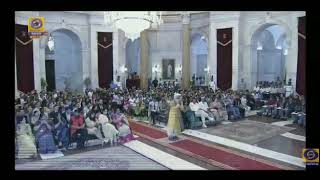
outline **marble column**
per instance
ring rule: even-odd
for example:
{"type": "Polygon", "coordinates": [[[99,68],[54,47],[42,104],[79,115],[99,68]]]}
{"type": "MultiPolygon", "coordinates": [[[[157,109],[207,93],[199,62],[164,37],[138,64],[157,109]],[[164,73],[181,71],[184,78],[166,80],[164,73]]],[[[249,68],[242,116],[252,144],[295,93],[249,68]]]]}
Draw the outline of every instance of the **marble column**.
{"type": "Polygon", "coordinates": [[[42,91],[41,83],[41,79],[42,77],[45,81],[46,79],[46,70],[45,66],[46,56],[45,49],[47,44],[48,38],[49,37],[45,37],[41,38],[39,42],[40,44],[39,53],[40,69],[40,86],[42,91]]]}
{"type": "Polygon", "coordinates": [[[183,15],[182,24],[182,83],[182,88],[185,89],[189,88],[190,86],[190,19],[189,14],[185,14],[183,15]]]}
{"type": "Polygon", "coordinates": [[[208,63],[210,70],[210,74],[209,81],[211,81],[211,76],[213,76],[214,82],[217,83],[217,44],[216,29],[215,25],[211,17],[213,13],[211,11],[210,13],[209,31],[208,45],[209,43],[208,51],[209,49],[208,56],[208,63]]]}
{"type": "Polygon", "coordinates": [[[141,57],[140,68],[140,88],[144,90],[146,90],[148,87],[148,75],[149,69],[148,71],[149,65],[149,50],[148,39],[147,32],[146,30],[142,32],[141,33],[140,41],[141,45],[141,54],[140,59],[141,57]]]}
{"type": "Polygon", "coordinates": [[[39,93],[41,90],[41,68],[40,51],[40,41],[39,39],[35,39],[34,41],[33,39],[33,53],[34,75],[34,87],[39,93]]]}
{"type": "Polygon", "coordinates": [[[239,29],[239,18],[237,18],[236,23],[233,25],[232,30],[232,66],[232,88],[233,90],[237,90],[238,89],[239,77],[239,54],[238,56],[239,50],[239,35],[238,37],[239,29]]]}
{"type": "Polygon", "coordinates": [[[292,83],[292,85],[295,93],[296,91],[296,78],[297,74],[298,54],[298,20],[297,18],[293,16],[290,20],[291,20],[290,27],[291,33],[291,37],[288,38],[288,45],[289,45],[288,49],[288,53],[285,57],[286,77],[286,82],[287,84],[290,78],[292,83]]]}

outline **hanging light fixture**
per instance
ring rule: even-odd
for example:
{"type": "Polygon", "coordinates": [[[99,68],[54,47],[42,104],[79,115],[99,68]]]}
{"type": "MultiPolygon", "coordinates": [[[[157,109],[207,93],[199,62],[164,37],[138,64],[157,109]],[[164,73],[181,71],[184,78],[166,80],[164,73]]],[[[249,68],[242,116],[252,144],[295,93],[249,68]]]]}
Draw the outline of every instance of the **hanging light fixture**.
{"type": "Polygon", "coordinates": [[[50,33],[48,41],[48,47],[51,52],[54,51],[54,46],[55,42],[54,44],[54,39],[50,33]]]}
{"type": "Polygon", "coordinates": [[[262,45],[260,42],[261,41],[258,41],[257,50],[263,50],[263,46],[262,45]]]}
{"type": "Polygon", "coordinates": [[[151,26],[156,27],[163,23],[161,15],[161,12],[153,11],[107,11],[109,12],[104,12],[104,18],[105,22],[109,25],[112,25],[119,29],[123,30],[125,32],[125,36],[133,41],[139,37],[140,37],[140,33],[145,30],[150,28],[151,26]]]}

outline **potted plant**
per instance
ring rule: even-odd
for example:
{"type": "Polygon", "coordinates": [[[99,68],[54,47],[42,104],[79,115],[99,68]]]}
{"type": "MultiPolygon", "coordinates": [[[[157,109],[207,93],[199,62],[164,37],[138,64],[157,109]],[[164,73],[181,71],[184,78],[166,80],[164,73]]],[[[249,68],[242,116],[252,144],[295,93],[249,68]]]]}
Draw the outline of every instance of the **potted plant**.
{"type": "Polygon", "coordinates": [[[91,83],[91,80],[88,76],[84,81],[84,83],[87,89],[90,87],[91,83]]]}
{"type": "Polygon", "coordinates": [[[47,84],[46,80],[43,78],[41,78],[41,86],[42,90],[46,90],[47,84]]]}

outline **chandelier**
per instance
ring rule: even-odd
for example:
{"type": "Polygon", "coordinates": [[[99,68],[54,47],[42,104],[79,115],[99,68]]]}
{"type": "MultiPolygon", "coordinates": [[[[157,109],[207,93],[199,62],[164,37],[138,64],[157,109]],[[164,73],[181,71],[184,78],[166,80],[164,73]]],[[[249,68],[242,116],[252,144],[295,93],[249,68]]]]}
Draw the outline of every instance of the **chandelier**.
{"type": "Polygon", "coordinates": [[[151,11],[107,11],[109,12],[104,12],[104,18],[105,22],[109,25],[112,25],[119,29],[123,30],[125,32],[125,36],[133,41],[139,37],[140,37],[140,33],[145,30],[150,28],[150,26],[154,27],[158,27],[163,21],[162,22],[161,12],[151,11]]]}

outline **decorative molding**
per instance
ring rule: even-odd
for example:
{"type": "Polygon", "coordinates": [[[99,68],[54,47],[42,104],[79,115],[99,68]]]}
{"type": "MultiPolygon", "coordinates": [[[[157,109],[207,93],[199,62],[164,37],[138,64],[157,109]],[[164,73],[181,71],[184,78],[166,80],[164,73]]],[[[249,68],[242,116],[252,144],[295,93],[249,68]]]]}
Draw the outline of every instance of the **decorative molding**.
{"type": "Polygon", "coordinates": [[[303,37],[301,38],[306,39],[306,36],[301,33],[298,32],[298,36],[303,37]]]}
{"type": "Polygon", "coordinates": [[[188,13],[183,13],[181,17],[182,19],[182,24],[190,24],[190,14],[188,13]]]}
{"type": "Polygon", "coordinates": [[[26,45],[33,41],[33,39],[28,40],[30,41],[24,42],[17,37],[16,36],[16,40],[22,44],[22,45],[26,45]]]}
{"type": "Polygon", "coordinates": [[[217,41],[218,44],[222,46],[226,46],[232,42],[232,40],[228,41],[227,43],[223,43],[219,41],[217,41]]]}
{"type": "Polygon", "coordinates": [[[111,46],[112,44],[111,42],[109,45],[105,46],[101,45],[103,44],[98,43],[99,46],[106,49],[107,48],[111,46]]]}

